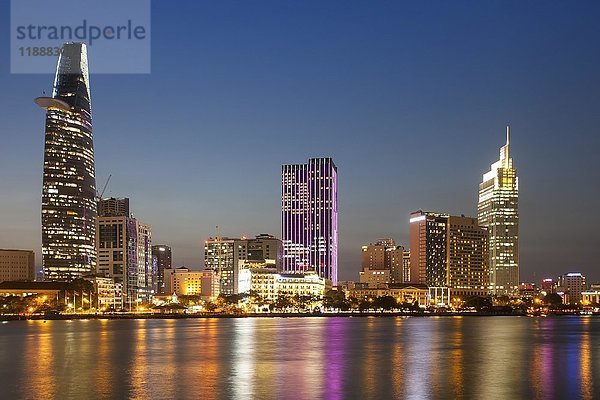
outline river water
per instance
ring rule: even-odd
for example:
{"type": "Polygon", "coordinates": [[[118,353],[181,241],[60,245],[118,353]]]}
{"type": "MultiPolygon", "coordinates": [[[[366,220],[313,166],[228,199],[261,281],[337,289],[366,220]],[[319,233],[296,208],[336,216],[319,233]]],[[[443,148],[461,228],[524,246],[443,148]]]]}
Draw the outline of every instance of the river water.
{"type": "Polygon", "coordinates": [[[229,319],[21,321],[0,324],[0,399],[384,399],[522,399],[600,399],[600,317],[425,317],[403,318],[389,317],[317,318],[251,318],[229,319]]]}

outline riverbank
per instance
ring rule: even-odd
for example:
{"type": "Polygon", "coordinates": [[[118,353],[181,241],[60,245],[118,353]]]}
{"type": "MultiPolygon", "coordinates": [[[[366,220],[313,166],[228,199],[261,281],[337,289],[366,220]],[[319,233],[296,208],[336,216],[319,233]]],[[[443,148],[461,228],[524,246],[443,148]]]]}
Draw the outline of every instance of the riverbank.
{"type": "MultiPolygon", "coordinates": [[[[46,315],[0,315],[0,321],[33,320],[79,320],[102,319],[126,320],[127,319],[184,319],[207,318],[297,318],[315,317],[320,318],[329,318],[334,317],[338,318],[365,317],[381,317],[385,318],[394,317],[482,317],[505,316],[527,316],[527,314],[519,312],[469,312],[465,313],[455,312],[438,312],[432,313],[422,312],[418,313],[402,312],[358,312],[352,313],[340,312],[338,313],[256,313],[234,314],[206,313],[180,314],[125,313],[103,314],[68,314],[46,315]]],[[[583,315],[578,312],[556,312],[538,317],[555,316],[590,316],[588,315],[583,315]]]]}

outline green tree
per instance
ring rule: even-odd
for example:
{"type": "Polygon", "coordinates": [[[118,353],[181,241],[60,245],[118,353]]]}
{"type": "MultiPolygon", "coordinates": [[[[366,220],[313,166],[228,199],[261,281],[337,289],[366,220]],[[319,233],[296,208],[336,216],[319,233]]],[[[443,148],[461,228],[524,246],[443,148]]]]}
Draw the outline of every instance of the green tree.
{"type": "Polygon", "coordinates": [[[209,312],[213,312],[217,310],[218,306],[216,303],[210,301],[206,301],[204,305],[204,308],[209,312]]]}
{"type": "Polygon", "coordinates": [[[360,312],[362,312],[373,309],[374,305],[375,299],[371,297],[365,297],[359,301],[358,307],[360,312]]]}
{"type": "Polygon", "coordinates": [[[382,297],[377,297],[374,302],[374,307],[382,311],[385,310],[390,311],[388,310],[396,309],[398,306],[397,300],[394,297],[390,296],[380,296],[382,297]]]}
{"type": "Polygon", "coordinates": [[[341,290],[331,290],[326,292],[323,299],[323,304],[325,308],[333,309],[337,310],[346,311],[350,308],[350,304],[345,297],[345,293],[341,290]]]}
{"type": "Polygon", "coordinates": [[[293,306],[293,302],[291,298],[288,294],[284,293],[280,293],[277,298],[274,305],[275,307],[278,311],[285,311],[289,309],[293,306]]]}
{"type": "Polygon", "coordinates": [[[562,298],[559,294],[555,293],[550,293],[544,297],[543,301],[545,305],[556,307],[561,306],[563,303],[562,298]]]}
{"type": "Polygon", "coordinates": [[[93,304],[96,304],[96,295],[94,292],[94,286],[92,282],[81,278],[73,279],[69,284],[69,290],[71,294],[73,301],[73,305],[75,309],[82,308],[91,308],[93,304]]]}
{"type": "Polygon", "coordinates": [[[487,309],[490,309],[492,306],[492,301],[490,297],[474,296],[473,296],[466,299],[464,305],[466,307],[472,307],[479,311],[487,309]]]}

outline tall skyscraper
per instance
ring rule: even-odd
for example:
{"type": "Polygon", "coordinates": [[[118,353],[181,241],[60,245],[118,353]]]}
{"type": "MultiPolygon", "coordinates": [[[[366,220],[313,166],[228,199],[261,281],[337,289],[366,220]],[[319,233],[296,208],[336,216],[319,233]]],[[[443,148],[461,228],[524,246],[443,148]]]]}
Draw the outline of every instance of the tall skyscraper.
{"type": "Polygon", "coordinates": [[[164,269],[172,269],[172,256],[171,247],[166,245],[153,245],[152,247],[153,267],[156,271],[157,280],[156,289],[157,293],[165,293],[164,276],[164,269]]]}
{"type": "Polygon", "coordinates": [[[236,261],[240,257],[239,253],[241,249],[241,239],[237,239],[224,237],[210,238],[205,241],[205,268],[217,272],[220,280],[220,294],[227,295],[237,294],[238,278],[238,264],[236,261]]]}
{"type": "Polygon", "coordinates": [[[46,110],[44,160],[42,198],[42,261],[45,278],[51,280],[69,280],[94,272],[96,267],[95,233],[97,212],[90,90],[86,44],[81,43],[68,43],[61,48],[53,86],[52,97],[40,97],[35,100],[38,105],[46,110]]]}
{"type": "Polygon", "coordinates": [[[447,235],[448,215],[439,213],[418,211],[411,213],[410,219],[410,274],[412,283],[418,283],[436,287],[446,287],[446,279],[447,235]]]}
{"type": "Polygon", "coordinates": [[[417,278],[414,283],[426,284],[432,287],[442,287],[449,288],[452,297],[462,297],[486,295],[489,293],[488,247],[488,232],[487,228],[479,226],[477,219],[463,216],[451,216],[444,214],[429,212],[418,211],[411,214],[410,225],[410,236],[411,246],[410,257],[411,275],[417,278]]]}
{"type": "Polygon", "coordinates": [[[282,166],[282,237],[284,249],[284,270],[291,271],[298,271],[315,270],[321,277],[331,280],[333,284],[337,285],[338,251],[338,216],[337,193],[337,168],[331,158],[313,158],[308,160],[308,164],[291,164],[282,166]]]}
{"type": "Polygon", "coordinates": [[[517,171],[513,166],[513,161],[510,155],[510,127],[506,128],[506,143],[500,150],[500,157],[483,176],[483,180],[479,187],[478,218],[480,225],[489,228],[490,285],[493,294],[514,294],[518,293],[519,275],[519,226],[518,203],[518,182],[517,171]]]}
{"type": "Polygon", "coordinates": [[[100,209],[106,211],[107,215],[101,214],[98,217],[97,239],[98,261],[97,273],[102,276],[110,277],[114,279],[117,289],[123,293],[126,298],[125,303],[130,306],[138,301],[149,301],[149,296],[156,287],[157,272],[153,267],[151,239],[151,227],[128,215],[128,210],[122,209],[120,213],[110,206],[114,203],[114,199],[105,199],[100,201],[100,209]]]}

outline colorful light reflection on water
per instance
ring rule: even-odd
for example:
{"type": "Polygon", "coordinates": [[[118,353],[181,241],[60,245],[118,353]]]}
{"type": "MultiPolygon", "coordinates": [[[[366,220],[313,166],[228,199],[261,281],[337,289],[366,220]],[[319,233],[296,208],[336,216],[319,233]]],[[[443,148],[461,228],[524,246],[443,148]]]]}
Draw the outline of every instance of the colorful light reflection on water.
{"type": "Polygon", "coordinates": [[[600,317],[529,318],[519,317],[440,318],[278,318],[155,320],[27,321],[15,321],[0,325],[0,382],[3,398],[70,399],[152,398],[161,399],[248,399],[299,399],[486,398],[576,398],[591,399],[600,397],[600,317]]]}

